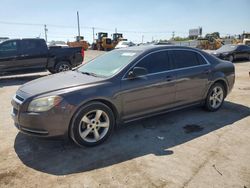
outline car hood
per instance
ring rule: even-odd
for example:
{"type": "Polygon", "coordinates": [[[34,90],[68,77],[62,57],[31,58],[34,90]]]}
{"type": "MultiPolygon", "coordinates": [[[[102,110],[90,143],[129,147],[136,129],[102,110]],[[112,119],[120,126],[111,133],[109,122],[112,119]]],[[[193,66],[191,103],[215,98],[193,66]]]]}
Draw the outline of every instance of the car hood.
{"type": "Polygon", "coordinates": [[[35,95],[42,94],[59,90],[83,85],[92,84],[100,81],[104,79],[105,78],[96,77],[89,75],[83,74],[79,72],[75,71],[66,71],[68,72],[64,72],[40,78],[27,83],[20,87],[19,90],[26,93],[30,95],[35,95]]]}
{"type": "Polygon", "coordinates": [[[217,54],[230,53],[234,51],[231,50],[217,50],[213,52],[213,54],[217,54]]]}
{"type": "Polygon", "coordinates": [[[124,48],[128,47],[128,45],[118,45],[114,48],[124,48]]]}

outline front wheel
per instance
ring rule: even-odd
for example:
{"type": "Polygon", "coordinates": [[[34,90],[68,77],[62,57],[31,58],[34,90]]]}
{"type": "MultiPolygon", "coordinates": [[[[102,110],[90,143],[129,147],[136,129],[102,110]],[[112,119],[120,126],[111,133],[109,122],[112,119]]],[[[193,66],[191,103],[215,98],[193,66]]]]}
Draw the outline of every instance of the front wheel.
{"type": "Polygon", "coordinates": [[[205,104],[205,108],[209,111],[217,111],[222,105],[224,101],[225,97],[225,89],[222,84],[218,83],[215,83],[210,89],[207,96],[205,104]]]}
{"type": "Polygon", "coordinates": [[[75,143],[81,146],[95,146],[104,142],[111,134],[114,128],[115,123],[114,116],[112,111],[109,107],[102,103],[98,102],[94,102],[89,104],[82,107],[79,111],[76,116],[76,119],[74,120],[70,130],[71,136],[75,143]]]}

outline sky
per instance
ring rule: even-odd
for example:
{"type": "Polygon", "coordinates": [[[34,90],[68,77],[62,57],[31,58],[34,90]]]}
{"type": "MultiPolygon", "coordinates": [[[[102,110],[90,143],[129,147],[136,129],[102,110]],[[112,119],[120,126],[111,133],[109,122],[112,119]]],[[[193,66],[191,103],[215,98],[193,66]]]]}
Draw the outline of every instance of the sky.
{"type": "Polygon", "coordinates": [[[144,42],[153,40],[165,39],[169,39],[174,32],[175,36],[187,37],[189,29],[203,27],[203,36],[207,33],[219,31],[222,36],[240,34],[244,31],[250,32],[250,0],[156,0],[152,1],[140,0],[109,0],[105,1],[97,0],[39,0],[1,0],[0,5],[0,37],[20,38],[33,37],[39,37],[44,38],[44,24],[46,24],[48,29],[48,41],[55,40],[74,41],[74,36],[78,36],[76,12],[79,10],[81,33],[91,44],[93,40],[92,27],[95,27],[95,33],[103,31],[109,33],[109,38],[115,32],[115,28],[124,34],[124,38],[137,43],[141,43],[143,35],[144,42]]]}

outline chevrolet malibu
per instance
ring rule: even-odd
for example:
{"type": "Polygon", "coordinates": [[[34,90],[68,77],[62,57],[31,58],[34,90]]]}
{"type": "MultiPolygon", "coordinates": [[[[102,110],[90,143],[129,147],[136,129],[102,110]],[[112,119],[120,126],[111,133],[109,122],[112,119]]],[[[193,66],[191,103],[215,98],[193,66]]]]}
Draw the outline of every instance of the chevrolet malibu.
{"type": "Polygon", "coordinates": [[[77,144],[83,146],[94,146],[103,142],[109,137],[116,126],[122,124],[135,120],[195,105],[202,105],[209,111],[217,111],[222,105],[225,98],[233,88],[235,77],[235,72],[234,65],[228,61],[221,60],[197,49],[182,47],[162,45],[143,46],[133,47],[111,51],[83,65],[78,69],[44,77],[30,82],[20,87],[13,98],[12,102],[13,110],[12,115],[16,127],[22,132],[31,135],[43,137],[65,136],[70,138],[77,144]]]}

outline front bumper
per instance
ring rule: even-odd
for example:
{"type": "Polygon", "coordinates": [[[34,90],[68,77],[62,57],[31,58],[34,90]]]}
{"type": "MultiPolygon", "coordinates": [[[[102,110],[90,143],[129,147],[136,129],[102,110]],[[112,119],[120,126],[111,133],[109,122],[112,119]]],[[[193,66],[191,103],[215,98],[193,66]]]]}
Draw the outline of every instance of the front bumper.
{"type": "Polygon", "coordinates": [[[29,135],[41,137],[50,137],[67,136],[68,134],[68,130],[70,122],[70,113],[66,109],[61,106],[57,108],[54,108],[46,112],[39,113],[35,113],[27,112],[22,108],[26,105],[22,103],[23,102],[16,100],[14,97],[11,103],[13,107],[11,115],[15,125],[21,132],[29,135]]]}

